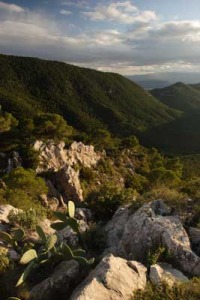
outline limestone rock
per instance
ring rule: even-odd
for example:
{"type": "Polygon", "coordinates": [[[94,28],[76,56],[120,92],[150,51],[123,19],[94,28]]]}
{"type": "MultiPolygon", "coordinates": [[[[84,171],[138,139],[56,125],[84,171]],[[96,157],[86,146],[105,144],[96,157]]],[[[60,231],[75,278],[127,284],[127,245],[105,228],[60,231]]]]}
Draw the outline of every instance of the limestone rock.
{"type": "Polygon", "coordinates": [[[150,278],[151,282],[158,285],[163,281],[167,283],[171,286],[176,282],[178,281],[183,282],[188,281],[188,279],[187,277],[183,275],[183,273],[176,269],[172,268],[172,266],[166,263],[160,263],[158,264],[152,265],[150,268],[150,278]]]}
{"type": "Polygon", "coordinates": [[[9,222],[8,217],[11,211],[12,211],[17,214],[20,210],[16,208],[11,205],[7,204],[8,205],[0,205],[0,222],[10,223],[9,222]]]}
{"type": "Polygon", "coordinates": [[[124,210],[117,220],[116,214],[114,217],[116,219],[109,225],[111,230],[108,230],[108,243],[110,247],[108,250],[112,253],[113,249],[112,244],[112,236],[114,241],[113,243],[115,247],[114,252],[116,255],[124,257],[128,259],[135,259],[139,261],[144,261],[148,253],[149,249],[159,247],[161,244],[168,249],[181,270],[193,276],[200,276],[200,258],[191,250],[189,238],[180,221],[178,216],[168,216],[169,212],[160,200],[158,200],[144,205],[136,212],[130,215],[124,210]],[[119,230],[115,229],[119,227],[119,230]]]}
{"type": "Polygon", "coordinates": [[[135,261],[128,261],[124,259],[110,255],[103,258],[99,265],[93,270],[81,285],[77,287],[70,298],[70,300],[124,300],[129,299],[132,295],[134,290],[139,289],[143,289],[146,284],[146,268],[141,264],[135,261]]]}
{"type": "Polygon", "coordinates": [[[72,260],[70,261],[65,261],[60,263],[54,271],[54,273],[49,277],[35,286],[34,287],[31,291],[30,294],[30,299],[33,300],[50,300],[59,299],[64,296],[66,300],[67,299],[77,280],[77,278],[79,274],[79,266],[78,262],[72,260]]]}
{"type": "Polygon", "coordinates": [[[60,187],[62,194],[64,194],[67,198],[70,197],[74,200],[77,201],[83,201],[83,192],[80,184],[79,177],[79,171],[75,171],[71,166],[65,166],[65,167],[60,170],[60,171],[56,173],[56,179],[60,187]]]}
{"type": "Polygon", "coordinates": [[[115,213],[113,217],[107,224],[105,228],[105,231],[107,235],[107,247],[108,247],[105,251],[105,253],[108,253],[119,254],[119,244],[122,237],[123,236],[124,228],[129,216],[129,211],[128,207],[124,208],[125,207],[120,207],[115,213]]]}
{"type": "Polygon", "coordinates": [[[80,142],[73,142],[69,149],[65,149],[65,142],[56,143],[52,141],[45,142],[41,141],[36,141],[34,145],[35,150],[39,151],[39,156],[40,162],[37,171],[39,173],[45,171],[53,171],[55,172],[61,169],[65,166],[71,166],[75,165],[79,163],[86,167],[90,167],[96,165],[101,156],[94,151],[94,147],[90,145],[85,145],[80,142]]]}

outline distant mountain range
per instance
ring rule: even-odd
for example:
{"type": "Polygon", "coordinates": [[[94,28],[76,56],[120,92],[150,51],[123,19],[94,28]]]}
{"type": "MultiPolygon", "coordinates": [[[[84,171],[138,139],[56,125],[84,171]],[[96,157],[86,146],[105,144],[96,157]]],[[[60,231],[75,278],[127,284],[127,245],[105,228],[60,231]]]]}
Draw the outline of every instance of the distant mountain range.
{"type": "Polygon", "coordinates": [[[133,75],[127,76],[127,77],[135,82],[145,89],[148,89],[163,88],[176,83],[177,82],[181,82],[187,84],[195,84],[200,82],[200,72],[189,72],[185,73],[177,72],[164,72],[160,73],[155,73],[140,75],[133,75]]]}

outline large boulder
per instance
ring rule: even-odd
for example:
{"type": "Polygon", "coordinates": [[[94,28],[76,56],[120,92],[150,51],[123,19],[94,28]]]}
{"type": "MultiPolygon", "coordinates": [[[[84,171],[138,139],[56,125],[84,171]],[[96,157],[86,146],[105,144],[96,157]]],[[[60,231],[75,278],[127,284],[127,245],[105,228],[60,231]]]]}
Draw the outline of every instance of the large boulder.
{"type": "Polygon", "coordinates": [[[176,269],[172,268],[172,266],[166,263],[158,263],[160,264],[155,264],[150,267],[150,275],[149,275],[151,282],[157,285],[164,281],[165,282],[169,285],[172,286],[174,283],[179,282],[184,282],[188,281],[188,279],[183,273],[176,269]]]}
{"type": "Polygon", "coordinates": [[[33,288],[30,293],[30,300],[50,300],[61,299],[61,298],[65,299],[69,299],[68,297],[72,290],[76,284],[79,273],[79,263],[75,261],[71,260],[72,261],[65,261],[60,263],[54,271],[54,273],[46,279],[35,286],[33,288]]]}
{"type": "Polygon", "coordinates": [[[93,270],[81,285],[77,287],[70,298],[70,300],[110,300],[129,300],[135,290],[140,289],[144,289],[146,282],[146,269],[143,265],[138,262],[134,261],[128,261],[124,259],[110,255],[104,257],[97,267],[93,270]]]}
{"type": "Polygon", "coordinates": [[[155,249],[161,245],[168,249],[173,258],[175,263],[179,266],[180,270],[194,276],[200,276],[200,258],[191,250],[189,238],[181,223],[180,219],[176,216],[170,216],[169,211],[161,201],[159,200],[143,205],[137,212],[133,213],[127,209],[119,215],[119,224],[115,214],[113,220],[106,226],[106,230],[108,233],[108,247],[107,252],[113,252],[112,235],[114,242],[114,253],[119,256],[140,261],[145,261],[148,253],[150,249],[155,249]],[[117,233],[115,228],[119,228],[117,233]],[[123,225],[123,220],[125,221],[123,225]]]}

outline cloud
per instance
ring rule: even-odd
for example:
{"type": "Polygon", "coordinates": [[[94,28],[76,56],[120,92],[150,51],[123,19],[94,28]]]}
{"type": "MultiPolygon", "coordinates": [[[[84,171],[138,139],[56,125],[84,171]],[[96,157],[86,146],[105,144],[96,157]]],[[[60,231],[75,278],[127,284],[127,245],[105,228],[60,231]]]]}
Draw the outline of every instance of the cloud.
{"type": "Polygon", "coordinates": [[[20,13],[25,11],[24,8],[23,8],[19,6],[14,4],[10,4],[0,1],[0,10],[5,10],[3,11],[11,12],[20,13]]]}
{"type": "Polygon", "coordinates": [[[95,21],[103,21],[105,20],[114,21],[127,24],[132,24],[136,22],[149,22],[153,20],[156,20],[157,17],[154,11],[141,11],[129,1],[124,1],[126,2],[114,2],[107,5],[98,4],[93,10],[87,11],[82,12],[82,14],[90,19],[90,20],[95,21]]]}
{"type": "Polygon", "coordinates": [[[115,21],[106,29],[98,26],[91,28],[73,28],[67,18],[60,20],[41,12],[35,12],[23,9],[22,13],[10,13],[14,10],[4,9],[4,13],[0,15],[0,52],[9,54],[13,54],[29,56],[37,56],[42,58],[58,60],[83,66],[105,71],[112,71],[124,74],[136,74],[162,71],[183,70],[187,71],[196,70],[200,67],[200,21],[189,20],[161,22],[158,18],[152,22],[144,22],[144,20],[154,20],[153,15],[147,11],[141,11],[129,1],[110,3],[114,5],[112,15],[109,9],[106,19],[115,21]],[[117,21],[130,26],[115,26],[117,21]],[[132,19],[125,23],[125,15],[129,15],[132,19]],[[117,13],[121,11],[122,15],[117,13]]]}
{"type": "Polygon", "coordinates": [[[65,15],[67,16],[72,14],[72,11],[62,9],[61,11],[60,9],[60,14],[65,15]]]}

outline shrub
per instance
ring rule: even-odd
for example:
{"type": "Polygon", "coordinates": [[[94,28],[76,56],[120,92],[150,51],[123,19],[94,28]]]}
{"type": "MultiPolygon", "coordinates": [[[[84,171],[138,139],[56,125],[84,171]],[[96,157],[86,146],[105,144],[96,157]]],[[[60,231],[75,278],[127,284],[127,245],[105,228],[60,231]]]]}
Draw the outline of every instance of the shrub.
{"type": "Polygon", "coordinates": [[[188,282],[180,284],[175,284],[171,287],[165,283],[163,283],[159,285],[154,285],[150,283],[148,283],[146,287],[142,292],[142,290],[138,290],[134,293],[134,297],[131,299],[138,300],[186,300],[184,299],[193,300],[199,300],[200,290],[200,279],[198,278],[194,278],[188,282]]]}
{"type": "Polygon", "coordinates": [[[31,208],[25,211],[19,212],[17,214],[11,211],[8,218],[9,218],[10,223],[16,227],[21,227],[26,229],[35,230],[36,226],[38,225],[39,221],[45,218],[46,216],[46,212],[44,208],[40,207],[36,209],[32,208],[31,208]]]}
{"type": "Polygon", "coordinates": [[[135,195],[135,191],[131,189],[125,189],[121,190],[115,187],[116,186],[104,185],[106,186],[102,186],[98,191],[91,192],[87,197],[86,200],[93,211],[97,220],[103,220],[105,221],[111,218],[119,206],[129,203],[131,203],[134,199],[135,195]]]}
{"type": "Polygon", "coordinates": [[[10,262],[9,258],[8,257],[8,250],[5,248],[0,246],[0,275],[1,275],[8,269],[10,262]]]}

